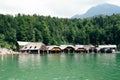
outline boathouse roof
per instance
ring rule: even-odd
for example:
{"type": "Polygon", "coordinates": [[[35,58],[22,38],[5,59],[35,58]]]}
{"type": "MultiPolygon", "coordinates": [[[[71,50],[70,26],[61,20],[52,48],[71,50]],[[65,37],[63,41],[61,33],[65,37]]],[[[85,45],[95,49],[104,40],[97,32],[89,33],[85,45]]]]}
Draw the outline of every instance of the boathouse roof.
{"type": "Polygon", "coordinates": [[[84,48],[87,50],[91,48],[92,48],[96,47],[94,46],[90,44],[91,45],[84,45],[84,48]]]}
{"type": "Polygon", "coordinates": [[[18,41],[17,42],[19,46],[24,46],[28,44],[29,43],[31,42],[18,41]]]}
{"type": "Polygon", "coordinates": [[[60,45],[60,47],[62,50],[68,47],[76,48],[72,45],[60,45]]]}
{"type": "Polygon", "coordinates": [[[84,45],[75,45],[75,50],[77,50],[79,48],[84,48],[84,45]]]}
{"type": "Polygon", "coordinates": [[[47,50],[52,50],[52,49],[57,47],[61,49],[60,47],[55,45],[50,45],[52,46],[47,46],[47,50]]]}
{"type": "Polygon", "coordinates": [[[46,48],[45,44],[44,44],[41,42],[31,42],[27,44],[20,50],[46,50],[46,48]]]}
{"type": "Polygon", "coordinates": [[[115,45],[100,45],[97,47],[102,48],[117,48],[117,46],[115,45]]]}

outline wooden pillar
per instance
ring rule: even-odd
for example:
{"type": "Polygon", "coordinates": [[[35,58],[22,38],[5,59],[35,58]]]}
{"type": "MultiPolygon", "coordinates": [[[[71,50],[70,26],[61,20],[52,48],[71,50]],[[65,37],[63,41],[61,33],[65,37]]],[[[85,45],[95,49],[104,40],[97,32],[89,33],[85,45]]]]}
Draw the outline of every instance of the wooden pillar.
{"type": "Polygon", "coordinates": [[[40,54],[40,50],[38,50],[38,54],[40,54]]]}

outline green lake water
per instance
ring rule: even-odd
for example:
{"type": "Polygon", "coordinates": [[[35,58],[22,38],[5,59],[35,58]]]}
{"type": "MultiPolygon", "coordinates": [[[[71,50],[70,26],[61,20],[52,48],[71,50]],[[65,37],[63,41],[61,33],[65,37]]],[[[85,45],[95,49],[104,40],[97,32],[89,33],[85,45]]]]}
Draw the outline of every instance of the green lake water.
{"type": "Polygon", "coordinates": [[[116,54],[49,54],[45,55],[31,54],[10,55],[0,55],[0,80],[120,80],[120,54],[118,53],[116,54]]]}

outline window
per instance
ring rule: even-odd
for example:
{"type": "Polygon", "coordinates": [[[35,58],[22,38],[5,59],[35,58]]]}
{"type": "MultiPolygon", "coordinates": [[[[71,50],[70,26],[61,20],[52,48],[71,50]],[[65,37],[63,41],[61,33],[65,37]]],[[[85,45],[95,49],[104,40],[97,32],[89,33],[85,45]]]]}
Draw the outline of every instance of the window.
{"type": "Polygon", "coordinates": [[[29,47],[32,48],[32,46],[29,47]]]}
{"type": "Polygon", "coordinates": [[[37,46],[33,47],[36,48],[37,48],[37,46]]]}

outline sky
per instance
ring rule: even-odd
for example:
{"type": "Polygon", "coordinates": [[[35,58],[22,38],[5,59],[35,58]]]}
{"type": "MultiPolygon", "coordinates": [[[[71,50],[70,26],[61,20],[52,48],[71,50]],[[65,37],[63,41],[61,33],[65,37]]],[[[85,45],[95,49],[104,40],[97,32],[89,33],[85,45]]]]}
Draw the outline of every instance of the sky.
{"type": "Polygon", "coordinates": [[[19,13],[23,14],[27,14],[25,15],[29,14],[30,15],[35,14],[47,16],[57,17],[64,18],[69,18],[77,14],[81,14],[85,13],[88,9],[92,7],[100,4],[107,3],[114,4],[120,6],[120,0],[0,0],[0,13],[2,14],[6,14],[15,15],[19,13]]]}

